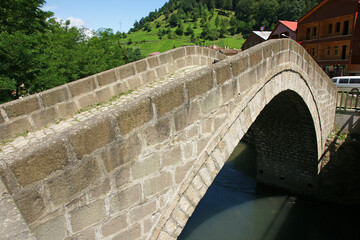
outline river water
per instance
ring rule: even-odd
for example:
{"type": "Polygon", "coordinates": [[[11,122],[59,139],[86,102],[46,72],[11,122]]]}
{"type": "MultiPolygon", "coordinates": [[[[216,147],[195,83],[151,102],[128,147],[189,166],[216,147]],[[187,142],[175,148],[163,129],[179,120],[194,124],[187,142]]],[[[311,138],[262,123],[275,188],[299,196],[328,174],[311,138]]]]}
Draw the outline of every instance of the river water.
{"type": "Polygon", "coordinates": [[[341,206],[293,196],[274,188],[264,186],[256,183],[256,171],[255,150],[248,144],[241,141],[196,208],[178,239],[183,240],[266,240],[274,239],[279,240],[333,240],[340,240],[349,239],[360,240],[360,209],[348,206],[341,206]]]}

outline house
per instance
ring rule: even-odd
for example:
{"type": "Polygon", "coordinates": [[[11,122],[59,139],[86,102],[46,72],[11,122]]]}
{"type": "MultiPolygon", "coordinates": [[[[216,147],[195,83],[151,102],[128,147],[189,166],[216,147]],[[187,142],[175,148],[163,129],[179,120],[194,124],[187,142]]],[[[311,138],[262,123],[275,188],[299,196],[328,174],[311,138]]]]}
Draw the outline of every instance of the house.
{"type": "Polygon", "coordinates": [[[309,53],[330,77],[334,76],[351,75],[360,75],[360,20],[359,16],[360,4],[360,0],[324,0],[298,20],[297,40],[309,53]]]}
{"type": "Polygon", "coordinates": [[[294,21],[286,21],[280,20],[277,24],[274,29],[271,33],[269,37],[269,39],[286,38],[290,38],[294,40],[296,40],[296,32],[298,23],[294,21]]]}
{"type": "Polygon", "coordinates": [[[253,46],[263,42],[267,40],[269,37],[271,33],[270,31],[253,31],[249,36],[242,46],[242,50],[248,49],[249,48],[253,46]]]}

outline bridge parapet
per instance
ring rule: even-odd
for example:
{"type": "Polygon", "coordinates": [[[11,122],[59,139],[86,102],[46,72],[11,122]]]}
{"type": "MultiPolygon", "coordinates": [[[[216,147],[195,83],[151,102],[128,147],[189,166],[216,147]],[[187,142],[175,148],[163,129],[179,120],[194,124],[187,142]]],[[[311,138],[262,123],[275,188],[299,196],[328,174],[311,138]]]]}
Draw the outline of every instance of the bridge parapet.
{"type": "MultiPolygon", "coordinates": [[[[60,240],[66,237],[77,238],[122,238],[126,236],[131,239],[176,239],[201,198],[237,144],[255,121],[264,108],[278,95],[287,91],[297,94],[307,107],[312,121],[317,143],[317,155],[321,155],[325,139],[332,127],[335,112],[328,109],[335,109],[336,88],[331,81],[296,42],[288,40],[272,40],[185,76],[148,91],[126,103],[103,112],[65,130],[44,138],[40,142],[3,156],[0,163],[0,175],[33,233],[39,239],[53,231],[60,240]]],[[[307,168],[301,174],[310,174],[307,168]]]]}
{"type": "Polygon", "coordinates": [[[112,98],[136,89],[157,80],[186,66],[199,65],[207,66],[213,63],[214,59],[224,59],[225,56],[213,50],[196,46],[186,46],[175,49],[128,64],[82,79],[36,94],[4,104],[0,105],[0,141],[5,141],[16,137],[29,131],[35,131],[62,119],[66,119],[76,114],[80,110],[96,104],[105,102],[112,98]]]}

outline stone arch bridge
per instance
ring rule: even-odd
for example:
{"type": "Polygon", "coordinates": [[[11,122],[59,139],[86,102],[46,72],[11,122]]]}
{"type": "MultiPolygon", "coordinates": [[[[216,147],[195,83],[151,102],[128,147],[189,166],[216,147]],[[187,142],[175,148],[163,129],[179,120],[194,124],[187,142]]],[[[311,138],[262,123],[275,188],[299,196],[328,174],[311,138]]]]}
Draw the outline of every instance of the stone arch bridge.
{"type": "Polygon", "coordinates": [[[2,139],[0,169],[1,210],[0,233],[7,239],[176,239],[182,230],[198,203],[233,150],[246,133],[251,132],[257,151],[257,177],[259,181],[302,193],[316,194],[324,143],[334,123],[336,87],[301,46],[294,41],[283,39],[268,41],[227,59],[222,55],[206,48],[191,46],[182,47],[62,86],[0,106],[0,131],[2,139]],[[215,59],[222,61],[213,64],[215,59]]]}

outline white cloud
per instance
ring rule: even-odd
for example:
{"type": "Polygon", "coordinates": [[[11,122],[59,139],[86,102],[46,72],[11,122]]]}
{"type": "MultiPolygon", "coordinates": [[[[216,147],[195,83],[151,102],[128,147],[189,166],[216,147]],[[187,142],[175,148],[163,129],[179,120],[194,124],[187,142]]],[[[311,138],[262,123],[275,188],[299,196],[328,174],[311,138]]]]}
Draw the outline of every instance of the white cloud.
{"type": "Polygon", "coordinates": [[[52,11],[58,8],[58,6],[56,5],[52,5],[54,6],[44,6],[42,9],[42,10],[47,11],[52,11]]]}
{"type": "Polygon", "coordinates": [[[85,27],[85,21],[81,20],[83,19],[73,17],[70,17],[66,19],[69,20],[70,20],[70,27],[75,27],[80,28],[85,27]]]}

